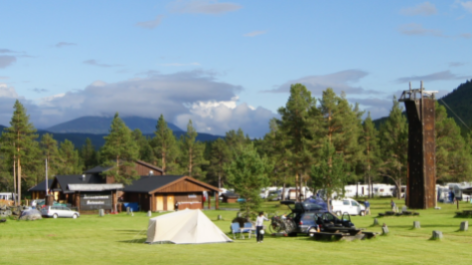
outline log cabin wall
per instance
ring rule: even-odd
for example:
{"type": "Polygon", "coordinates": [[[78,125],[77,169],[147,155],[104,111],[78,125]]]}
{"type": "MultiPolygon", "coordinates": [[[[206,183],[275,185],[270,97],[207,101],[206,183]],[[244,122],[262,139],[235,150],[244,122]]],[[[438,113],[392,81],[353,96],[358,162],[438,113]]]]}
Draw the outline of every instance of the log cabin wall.
{"type": "Polygon", "coordinates": [[[146,166],[142,164],[136,163],[134,164],[136,165],[135,170],[137,171],[138,175],[143,176],[148,176],[151,170],[153,171],[153,175],[157,176],[162,175],[162,172],[156,170],[152,168],[146,166]]]}

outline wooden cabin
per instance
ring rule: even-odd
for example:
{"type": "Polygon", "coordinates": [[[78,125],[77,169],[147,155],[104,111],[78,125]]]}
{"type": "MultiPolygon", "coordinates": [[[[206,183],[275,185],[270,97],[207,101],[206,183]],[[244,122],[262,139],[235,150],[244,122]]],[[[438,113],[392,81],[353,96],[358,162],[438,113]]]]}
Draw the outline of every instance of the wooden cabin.
{"type": "MultiPolygon", "coordinates": [[[[126,202],[137,202],[141,211],[172,211],[178,209],[204,209],[204,191],[208,194],[213,194],[215,198],[215,208],[218,209],[218,197],[219,189],[213,186],[190,177],[181,175],[165,175],[156,177],[148,176],[144,176],[123,189],[124,195],[123,200],[126,202]]],[[[209,209],[211,206],[210,199],[207,200],[209,209]]]]}
{"type": "MultiPolygon", "coordinates": [[[[31,197],[33,200],[40,199],[45,199],[46,195],[46,180],[44,180],[37,185],[29,189],[28,191],[31,195],[31,197]]],[[[48,179],[48,182],[47,189],[50,190],[53,182],[53,179],[48,179]]]]}
{"type": "Polygon", "coordinates": [[[108,184],[103,182],[102,176],[87,174],[81,175],[72,175],[56,176],[51,186],[51,190],[54,194],[54,200],[60,202],[69,204],[76,208],[80,212],[94,211],[99,209],[103,209],[108,212],[114,211],[117,207],[117,192],[124,188],[123,184],[114,183],[108,184]]]}

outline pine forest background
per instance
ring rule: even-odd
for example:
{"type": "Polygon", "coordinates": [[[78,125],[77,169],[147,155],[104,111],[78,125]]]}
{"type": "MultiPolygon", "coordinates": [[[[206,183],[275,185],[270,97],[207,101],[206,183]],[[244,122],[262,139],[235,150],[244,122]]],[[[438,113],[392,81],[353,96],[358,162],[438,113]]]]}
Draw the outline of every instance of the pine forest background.
{"type": "MultiPolygon", "coordinates": [[[[393,106],[388,117],[373,121],[368,113],[361,112],[357,105],[349,104],[344,93],[338,96],[330,87],[324,91],[321,98],[315,98],[302,84],[293,84],[287,103],[278,110],[279,117],[270,121],[270,130],[262,139],[251,139],[241,129],[229,131],[222,137],[198,134],[190,120],[185,132],[170,127],[162,115],[156,122],[154,134],[143,134],[140,129],[130,130],[117,113],[109,125],[109,133],[104,135],[91,133],[50,133],[46,131],[37,131],[31,123],[26,110],[18,100],[13,107],[13,114],[9,127],[0,127],[3,132],[0,139],[0,191],[14,191],[19,184],[22,194],[45,179],[45,159],[48,158],[48,176],[78,174],[97,165],[116,165],[112,172],[120,181],[127,183],[140,176],[122,169],[132,161],[138,159],[162,168],[166,174],[187,175],[219,187],[232,188],[243,191],[251,188],[237,187],[243,174],[249,177],[246,182],[258,182],[253,188],[263,185],[278,186],[300,186],[307,185],[316,189],[323,188],[329,194],[335,192],[342,193],[342,187],[347,184],[380,182],[391,183],[399,187],[405,184],[407,166],[408,126],[403,107],[396,98],[392,97],[393,106]]],[[[472,163],[472,80],[462,85],[436,102],[436,157],[437,183],[471,181],[472,163]]]]}

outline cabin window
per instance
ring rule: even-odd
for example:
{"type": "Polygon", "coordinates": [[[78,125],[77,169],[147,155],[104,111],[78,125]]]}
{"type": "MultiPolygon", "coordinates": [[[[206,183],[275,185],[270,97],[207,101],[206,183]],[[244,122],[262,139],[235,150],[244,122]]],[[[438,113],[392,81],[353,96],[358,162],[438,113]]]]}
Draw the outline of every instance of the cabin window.
{"type": "Polygon", "coordinates": [[[195,194],[190,194],[189,193],[188,198],[197,198],[197,195],[195,194]]]}

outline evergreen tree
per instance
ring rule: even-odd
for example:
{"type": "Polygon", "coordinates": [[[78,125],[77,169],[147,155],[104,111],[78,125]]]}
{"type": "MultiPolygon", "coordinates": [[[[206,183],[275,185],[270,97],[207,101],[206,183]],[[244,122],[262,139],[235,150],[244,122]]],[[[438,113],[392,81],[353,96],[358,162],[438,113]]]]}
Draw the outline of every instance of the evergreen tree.
{"type": "Polygon", "coordinates": [[[362,128],[363,129],[362,134],[359,140],[359,143],[362,148],[362,161],[361,166],[366,180],[365,183],[368,183],[369,189],[369,197],[372,197],[373,193],[373,179],[377,174],[377,168],[380,162],[379,158],[378,133],[372,120],[369,112],[367,117],[364,122],[362,128]]]}
{"type": "MultiPolygon", "coordinates": [[[[379,170],[381,174],[391,179],[396,184],[396,190],[401,190],[402,183],[406,178],[407,157],[408,151],[408,128],[406,118],[402,113],[402,109],[397,100],[395,96],[393,99],[393,106],[385,123],[380,127],[379,136],[381,151],[380,157],[383,162],[379,166],[379,170]]],[[[397,192],[397,198],[400,198],[400,192],[397,192]]]]}
{"type": "Polygon", "coordinates": [[[348,169],[344,162],[344,158],[342,157],[342,153],[337,153],[335,149],[333,144],[329,142],[329,139],[325,139],[322,149],[321,153],[319,166],[313,165],[311,169],[311,177],[314,182],[325,191],[326,196],[328,205],[328,209],[330,209],[330,199],[335,192],[339,198],[344,196],[344,187],[347,182],[347,173],[348,169]]]}
{"type": "Polygon", "coordinates": [[[176,162],[178,155],[178,144],[172,131],[168,126],[162,114],[161,115],[156,126],[155,136],[152,141],[154,156],[157,160],[157,165],[161,167],[164,175],[170,172],[174,172],[178,170],[178,166],[176,162]]]}
{"type": "Polygon", "coordinates": [[[210,165],[208,169],[209,174],[217,177],[218,188],[222,188],[224,186],[226,174],[224,169],[231,160],[232,155],[226,143],[223,139],[219,138],[211,144],[211,148],[210,165]]]}
{"type": "Polygon", "coordinates": [[[111,124],[109,135],[104,137],[105,141],[103,148],[102,155],[107,159],[105,165],[113,167],[105,173],[109,176],[114,176],[116,182],[120,183],[129,184],[134,179],[138,179],[139,175],[135,169],[134,161],[138,159],[138,148],[135,141],[133,140],[131,131],[125,124],[118,114],[116,113],[111,124]]]}
{"type": "Polygon", "coordinates": [[[59,153],[60,157],[60,165],[57,173],[60,175],[68,175],[79,174],[82,172],[82,168],[78,150],[76,150],[74,144],[70,141],[66,139],[64,142],[60,143],[59,153]]]}
{"type": "Polygon", "coordinates": [[[83,169],[86,170],[90,169],[100,164],[98,161],[97,157],[97,153],[93,144],[90,138],[86,138],[85,144],[82,147],[79,152],[80,158],[83,164],[83,169]]]}
{"type": "Polygon", "coordinates": [[[470,177],[472,172],[471,165],[471,157],[470,150],[466,144],[465,140],[461,135],[461,129],[452,118],[447,118],[447,112],[444,106],[440,105],[436,101],[435,122],[436,150],[436,179],[442,182],[446,182],[450,181],[454,182],[467,181],[470,177]]]}
{"type": "Polygon", "coordinates": [[[319,130],[319,139],[323,142],[325,138],[332,144],[336,152],[343,154],[343,160],[353,168],[357,163],[361,161],[362,149],[358,144],[358,140],[361,133],[361,117],[363,113],[359,111],[357,105],[353,108],[348,102],[343,94],[341,97],[337,96],[331,88],[327,88],[323,93],[322,99],[320,101],[320,111],[323,118],[321,124],[315,124],[319,130]]]}
{"type": "Polygon", "coordinates": [[[206,175],[202,170],[201,166],[209,163],[204,158],[205,144],[195,141],[198,134],[193,126],[192,122],[190,119],[187,128],[187,133],[181,137],[182,154],[181,159],[182,168],[185,170],[185,174],[191,177],[202,179],[206,175]]]}
{"type": "Polygon", "coordinates": [[[18,196],[21,200],[22,189],[26,189],[22,184],[22,180],[31,177],[36,180],[35,176],[40,172],[32,172],[38,164],[37,158],[38,156],[38,145],[35,140],[37,137],[36,130],[33,125],[29,121],[29,115],[26,114],[26,109],[17,99],[14,105],[14,111],[10,122],[10,126],[3,133],[3,142],[2,147],[4,150],[6,155],[10,156],[11,160],[14,161],[14,165],[16,176],[14,174],[14,185],[18,191],[18,196]],[[25,172],[22,171],[26,168],[25,172]]]}
{"type": "Polygon", "coordinates": [[[139,148],[139,159],[149,163],[152,163],[153,159],[153,155],[152,148],[150,142],[147,137],[142,134],[141,130],[138,128],[132,131],[134,142],[135,140],[139,148]]]}
{"type": "MultiPolygon", "coordinates": [[[[316,107],[316,101],[306,87],[300,84],[291,85],[290,92],[290,96],[285,107],[279,108],[278,111],[282,119],[278,121],[278,127],[280,131],[280,135],[281,141],[284,145],[284,150],[287,157],[287,166],[290,174],[295,176],[295,182],[298,187],[302,186],[304,180],[307,176],[313,162],[313,154],[314,138],[313,125],[316,119],[319,118],[319,111],[316,107]]],[[[296,198],[300,198],[298,193],[300,189],[297,189],[296,198]]]]}
{"type": "Polygon", "coordinates": [[[43,135],[42,136],[40,142],[41,151],[44,156],[45,159],[47,159],[47,167],[48,174],[49,176],[53,176],[57,174],[58,170],[58,169],[62,164],[60,160],[60,157],[57,142],[53,137],[51,134],[47,133],[43,135]]]}
{"type": "Polygon", "coordinates": [[[230,150],[231,150],[233,157],[240,153],[251,141],[248,136],[245,136],[244,133],[240,127],[237,131],[231,130],[226,133],[225,138],[226,143],[230,150]]]}
{"type": "Polygon", "coordinates": [[[241,211],[245,212],[246,217],[248,217],[259,209],[261,201],[260,195],[259,195],[261,188],[268,186],[268,178],[267,176],[268,172],[272,171],[270,163],[264,159],[259,157],[259,156],[251,144],[242,149],[240,154],[238,154],[234,160],[225,168],[228,182],[240,196],[246,200],[241,203],[241,211]]]}

